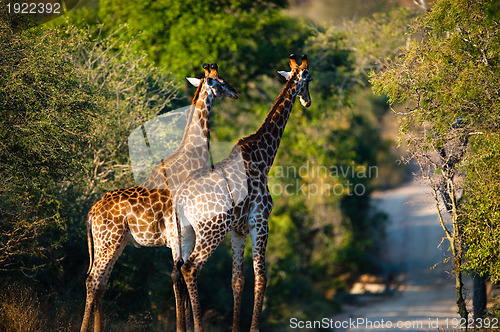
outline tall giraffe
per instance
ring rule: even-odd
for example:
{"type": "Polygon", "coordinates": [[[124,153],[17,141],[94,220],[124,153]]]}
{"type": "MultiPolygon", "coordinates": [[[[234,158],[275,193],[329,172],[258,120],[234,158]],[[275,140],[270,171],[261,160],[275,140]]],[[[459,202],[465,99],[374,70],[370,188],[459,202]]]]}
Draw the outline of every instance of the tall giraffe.
{"type": "Polygon", "coordinates": [[[223,79],[218,74],[217,64],[204,64],[205,77],[201,79],[188,78],[191,84],[198,87],[193,99],[185,130],[180,144],[175,151],[152,170],[150,178],[141,185],[108,192],[90,209],[87,220],[87,235],[90,258],[90,265],[86,282],[87,294],[85,311],[81,331],[87,331],[93,304],[94,306],[94,331],[102,331],[102,301],[110,274],[116,261],[126,246],[130,242],[137,246],[167,246],[171,248],[174,259],[174,267],[172,273],[177,310],[178,331],[185,331],[184,307],[186,303],[181,303],[182,280],[178,277],[179,273],[177,268],[180,257],[179,250],[175,247],[178,230],[172,207],[173,194],[190,172],[206,165],[208,159],[209,123],[212,102],[214,98],[229,97],[236,100],[239,94],[223,79]]]}
{"type": "Polygon", "coordinates": [[[303,107],[309,107],[311,103],[308,86],[312,79],[309,73],[307,56],[303,55],[301,66],[297,64],[293,53],[290,57],[291,72],[280,72],[288,81],[259,129],[253,134],[238,140],[228,157],[211,167],[205,167],[191,173],[179,190],[174,202],[181,234],[179,240],[181,244],[181,252],[184,263],[181,268],[189,293],[193,314],[195,331],[203,331],[197,285],[197,278],[204,264],[229,231],[233,253],[232,284],[234,302],[233,331],[239,331],[241,303],[244,280],[243,271],[243,257],[246,239],[249,234],[252,242],[253,263],[255,283],[254,290],[254,304],[251,331],[258,331],[267,279],[265,268],[265,252],[268,235],[268,219],[272,209],[272,198],[267,186],[268,174],[277,152],[289,116],[298,95],[303,107]]]}

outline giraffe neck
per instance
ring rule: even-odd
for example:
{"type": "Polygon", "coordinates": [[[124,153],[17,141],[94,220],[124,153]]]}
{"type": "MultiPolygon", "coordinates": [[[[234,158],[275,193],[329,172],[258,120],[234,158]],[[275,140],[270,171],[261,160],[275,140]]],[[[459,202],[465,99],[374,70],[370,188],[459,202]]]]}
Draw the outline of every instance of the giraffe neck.
{"type": "Polygon", "coordinates": [[[260,128],[255,133],[240,140],[237,144],[245,151],[247,146],[254,152],[249,154],[253,162],[261,164],[263,161],[266,172],[269,172],[275,158],[277,152],[291,111],[298,93],[296,86],[297,73],[287,82],[287,83],[278,97],[260,128]]]}
{"type": "Polygon", "coordinates": [[[202,86],[196,93],[192,103],[190,112],[188,116],[186,127],[180,144],[178,148],[179,152],[185,153],[190,158],[197,158],[200,162],[205,163],[208,158],[208,152],[210,136],[210,116],[211,108],[214,97],[210,90],[202,86]]]}
{"type": "Polygon", "coordinates": [[[196,92],[192,102],[185,129],[180,143],[176,150],[168,156],[159,164],[154,167],[149,178],[141,185],[148,188],[164,189],[168,186],[173,196],[178,186],[181,184],[191,171],[202,167],[206,164],[209,154],[209,122],[211,105],[214,98],[212,92],[201,83],[196,92]]]}

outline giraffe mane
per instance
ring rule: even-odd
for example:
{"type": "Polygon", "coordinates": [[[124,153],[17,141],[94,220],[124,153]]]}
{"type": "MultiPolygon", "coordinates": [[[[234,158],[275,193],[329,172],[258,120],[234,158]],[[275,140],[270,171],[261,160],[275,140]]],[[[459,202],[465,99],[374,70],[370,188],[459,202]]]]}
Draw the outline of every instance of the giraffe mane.
{"type": "MultiPolygon", "coordinates": [[[[193,120],[194,112],[196,105],[196,103],[199,98],[202,87],[206,78],[202,78],[198,86],[192,101],[186,125],[186,129],[190,125],[193,120]]],[[[187,132],[185,130],[184,132],[181,141],[178,147],[172,154],[175,154],[184,143],[186,139],[187,132]]]]}
{"type": "Polygon", "coordinates": [[[198,86],[192,101],[191,105],[195,105],[197,100],[198,100],[200,94],[201,88],[203,85],[205,78],[202,78],[198,86]]]}

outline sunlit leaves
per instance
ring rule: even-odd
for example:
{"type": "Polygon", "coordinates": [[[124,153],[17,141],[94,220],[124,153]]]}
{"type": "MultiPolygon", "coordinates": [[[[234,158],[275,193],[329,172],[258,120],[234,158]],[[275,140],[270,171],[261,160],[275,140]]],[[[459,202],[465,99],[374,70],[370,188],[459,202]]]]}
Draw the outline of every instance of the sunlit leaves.
{"type": "Polygon", "coordinates": [[[233,78],[233,87],[245,90],[249,81],[272,70],[291,52],[296,52],[309,31],[298,22],[282,15],[276,8],[286,5],[284,1],[266,1],[262,2],[240,1],[236,2],[226,1],[215,2],[199,1],[150,1],[121,3],[123,1],[107,0],[100,3],[99,15],[106,26],[118,26],[122,23],[126,23],[128,27],[125,33],[127,40],[137,35],[138,42],[134,47],[145,51],[160,67],[165,67],[182,79],[201,72],[201,64],[208,62],[217,62],[227,78],[233,78]]]}
{"type": "MultiPolygon", "coordinates": [[[[460,136],[467,137],[469,143],[466,156],[460,165],[454,165],[457,172],[463,169],[465,178],[463,196],[457,212],[460,222],[464,223],[463,234],[469,248],[467,267],[489,273],[496,281],[499,277],[498,229],[498,174],[500,159],[494,147],[498,141],[500,113],[500,52],[499,21],[500,4],[493,0],[470,1],[466,0],[442,0],[436,2],[429,13],[421,18],[413,25],[411,41],[401,56],[389,61],[381,72],[371,74],[375,91],[388,95],[390,104],[404,103],[406,108],[401,119],[401,139],[406,141],[417,154],[430,154],[450,144],[460,136]]],[[[441,168],[438,175],[444,174],[441,168]]]]}

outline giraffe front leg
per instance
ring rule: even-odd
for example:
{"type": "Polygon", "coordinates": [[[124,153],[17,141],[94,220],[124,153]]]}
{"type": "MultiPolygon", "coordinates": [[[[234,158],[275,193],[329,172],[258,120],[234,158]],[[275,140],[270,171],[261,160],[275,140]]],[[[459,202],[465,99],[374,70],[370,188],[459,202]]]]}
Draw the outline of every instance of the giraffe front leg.
{"type": "Polygon", "coordinates": [[[263,305],[264,297],[267,284],[267,280],[265,262],[265,253],[267,242],[268,233],[267,230],[267,224],[261,226],[259,230],[253,229],[250,233],[252,239],[253,255],[254,281],[255,279],[254,288],[254,306],[251,326],[250,331],[253,332],[258,332],[263,305]],[[265,228],[265,230],[261,229],[261,228],[265,228]]]}
{"type": "Polygon", "coordinates": [[[246,235],[242,235],[236,232],[231,230],[230,235],[232,251],[233,255],[232,272],[232,285],[234,304],[233,317],[233,321],[232,332],[238,332],[240,329],[241,305],[244,284],[243,264],[244,258],[244,252],[246,239],[246,235]]]}
{"type": "Polygon", "coordinates": [[[194,249],[189,257],[181,267],[181,271],[187,286],[191,303],[195,332],[203,332],[202,320],[197,283],[199,274],[202,268],[212,254],[225,237],[229,229],[231,219],[227,213],[209,219],[199,223],[200,229],[206,230],[210,228],[210,232],[196,232],[194,249]]]}

